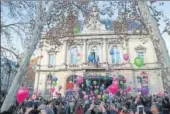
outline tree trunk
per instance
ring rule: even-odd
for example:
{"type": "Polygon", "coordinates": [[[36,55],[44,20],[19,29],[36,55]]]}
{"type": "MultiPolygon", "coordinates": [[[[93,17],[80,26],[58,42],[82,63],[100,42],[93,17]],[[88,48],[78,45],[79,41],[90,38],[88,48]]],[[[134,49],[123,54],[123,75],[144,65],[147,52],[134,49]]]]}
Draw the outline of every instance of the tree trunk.
{"type": "Polygon", "coordinates": [[[158,63],[162,69],[161,68],[161,73],[163,81],[163,82],[164,91],[165,89],[168,93],[169,91],[168,95],[170,98],[170,78],[169,73],[170,75],[170,68],[169,70],[170,64],[170,60],[167,49],[165,42],[162,36],[161,35],[161,34],[156,21],[152,16],[149,11],[149,9],[144,1],[138,1],[138,5],[141,15],[143,18],[144,22],[145,22],[147,27],[149,31],[150,36],[153,42],[154,47],[156,54],[158,63]]]}
{"type": "Polygon", "coordinates": [[[49,9],[44,18],[41,19],[41,14],[42,10],[41,5],[42,5],[42,1],[37,1],[36,15],[35,26],[34,30],[33,31],[32,41],[30,43],[30,48],[29,46],[24,57],[24,60],[20,66],[17,73],[15,78],[14,81],[13,81],[8,93],[5,99],[1,108],[1,112],[7,111],[10,107],[11,105],[12,107],[14,100],[15,102],[15,97],[18,89],[20,86],[22,82],[22,78],[25,76],[30,59],[33,53],[36,48],[36,46],[41,37],[41,33],[43,29],[43,25],[45,24],[47,18],[50,14],[52,10],[53,6],[53,1],[50,2],[49,9]]]}

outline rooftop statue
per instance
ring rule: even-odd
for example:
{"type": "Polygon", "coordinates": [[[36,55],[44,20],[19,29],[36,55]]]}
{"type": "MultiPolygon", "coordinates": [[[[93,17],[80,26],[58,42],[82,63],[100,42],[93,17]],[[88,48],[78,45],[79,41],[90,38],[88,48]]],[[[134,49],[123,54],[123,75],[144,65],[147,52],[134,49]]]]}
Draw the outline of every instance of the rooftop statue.
{"type": "Polygon", "coordinates": [[[98,11],[97,7],[93,7],[92,10],[87,18],[86,17],[85,23],[83,28],[84,28],[82,32],[86,33],[87,32],[96,32],[106,30],[105,27],[105,25],[100,22],[99,15],[99,9],[98,11]]]}

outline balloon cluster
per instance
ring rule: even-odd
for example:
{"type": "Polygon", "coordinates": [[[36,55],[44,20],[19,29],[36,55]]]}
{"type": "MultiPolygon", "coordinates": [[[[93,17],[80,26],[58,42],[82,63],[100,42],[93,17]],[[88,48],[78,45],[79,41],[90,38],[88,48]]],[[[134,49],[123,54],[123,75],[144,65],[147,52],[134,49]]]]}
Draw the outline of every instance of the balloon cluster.
{"type": "Polygon", "coordinates": [[[48,75],[48,82],[47,80],[48,84],[50,84],[52,86],[49,90],[50,93],[52,94],[56,93],[54,92],[60,90],[58,91],[60,91],[62,87],[63,86],[59,86],[58,89],[59,90],[56,89],[57,85],[58,78],[57,77],[53,77],[50,73],[50,75],[48,75]]]}
{"type": "Polygon", "coordinates": [[[86,101],[88,105],[89,101],[91,101],[97,98],[98,99],[104,101],[109,98],[109,94],[105,89],[105,93],[104,91],[99,93],[99,90],[97,89],[96,88],[93,94],[93,90],[92,92],[91,90],[89,95],[88,92],[82,91],[80,92],[83,94],[83,98],[85,101],[85,103],[86,101]]]}
{"type": "Polygon", "coordinates": [[[57,86],[57,84],[58,78],[56,77],[52,77],[52,75],[48,75],[47,79],[48,79],[47,83],[52,85],[53,86],[57,86]]]}
{"type": "Polygon", "coordinates": [[[131,87],[129,85],[127,88],[125,84],[127,80],[125,79],[120,81],[116,78],[114,76],[112,83],[108,88],[108,89],[111,94],[115,94],[119,91],[118,90],[122,93],[124,92],[129,93],[131,91],[131,87]],[[123,89],[123,90],[122,91],[122,89],[123,89]]]}
{"type": "Polygon", "coordinates": [[[124,78],[116,78],[114,77],[111,85],[107,88],[103,82],[101,85],[101,82],[95,81],[98,79],[96,75],[93,76],[95,76],[94,80],[92,76],[92,80],[88,79],[84,79],[84,83],[82,77],[77,77],[75,81],[76,81],[76,85],[80,88],[78,89],[77,89],[80,94],[80,96],[84,99],[85,103],[87,103],[88,105],[89,102],[94,100],[97,99],[104,101],[109,99],[115,94],[116,94],[119,90],[121,94],[121,91],[125,93],[127,93],[131,91],[131,87],[129,86],[126,87],[125,84],[127,80],[124,78]],[[123,83],[123,85],[125,86],[121,87],[123,83]]]}
{"type": "Polygon", "coordinates": [[[58,77],[57,79],[57,77],[53,77],[52,82],[52,86],[57,86],[58,77]]]}

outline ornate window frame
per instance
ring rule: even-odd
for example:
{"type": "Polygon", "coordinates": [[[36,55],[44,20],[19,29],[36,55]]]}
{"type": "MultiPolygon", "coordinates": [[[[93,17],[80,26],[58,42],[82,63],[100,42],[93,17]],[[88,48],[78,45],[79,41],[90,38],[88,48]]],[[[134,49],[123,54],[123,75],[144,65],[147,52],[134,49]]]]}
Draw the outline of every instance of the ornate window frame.
{"type": "Polygon", "coordinates": [[[138,52],[142,51],[146,53],[146,48],[141,45],[138,46],[133,49],[137,50],[135,51],[138,52]]]}
{"type": "Polygon", "coordinates": [[[68,64],[75,67],[76,65],[76,68],[78,64],[79,65],[83,62],[83,58],[79,58],[81,59],[81,63],[79,60],[76,64],[71,64],[71,60],[70,62],[71,56],[71,49],[75,48],[80,49],[80,54],[83,54],[83,46],[81,45],[73,45],[69,47],[68,50],[67,54],[68,54],[67,58],[68,62],[68,64]]]}
{"type": "Polygon", "coordinates": [[[98,51],[99,57],[99,63],[103,62],[102,61],[102,55],[101,54],[102,48],[100,46],[102,45],[89,45],[87,56],[86,59],[87,57],[87,61],[92,48],[94,47],[98,47],[96,48],[100,51],[98,51]]]}
{"type": "Polygon", "coordinates": [[[48,67],[51,68],[55,67],[56,65],[56,53],[59,51],[57,51],[53,48],[52,48],[46,52],[48,52],[48,67]],[[50,65],[50,55],[54,55],[55,58],[54,63],[53,65],[50,65]]]}
{"type": "Polygon", "coordinates": [[[142,52],[144,57],[143,58],[145,63],[146,61],[145,57],[146,58],[145,54],[146,56],[146,48],[144,46],[140,45],[134,48],[136,52],[136,58],[138,55],[138,53],[142,52]]]}
{"type": "Polygon", "coordinates": [[[122,48],[119,46],[112,44],[114,45],[110,45],[109,48],[108,52],[109,56],[109,63],[112,64],[121,64],[123,60],[122,55],[122,48]],[[110,52],[111,48],[118,49],[119,50],[120,58],[120,63],[117,63],[117,59],[115,54],[114,56],[115,60],[116,58],[115,63],[112,63],[110,52]]]}

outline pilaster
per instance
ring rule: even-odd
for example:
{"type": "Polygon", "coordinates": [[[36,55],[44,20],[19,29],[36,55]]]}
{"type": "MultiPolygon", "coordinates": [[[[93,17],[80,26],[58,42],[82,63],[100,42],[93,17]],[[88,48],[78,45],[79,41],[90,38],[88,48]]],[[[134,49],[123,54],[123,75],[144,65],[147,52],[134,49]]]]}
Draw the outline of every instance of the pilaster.
{"type": "Polygon", "coordinates": [[[63,57],[64,60],[65,68],[67,68],[67,56],[68,50],[67,52],[68,48],[68,45],[67,47],[68,42],[67,39],[64,43],[64,59],[63,57]]]}

